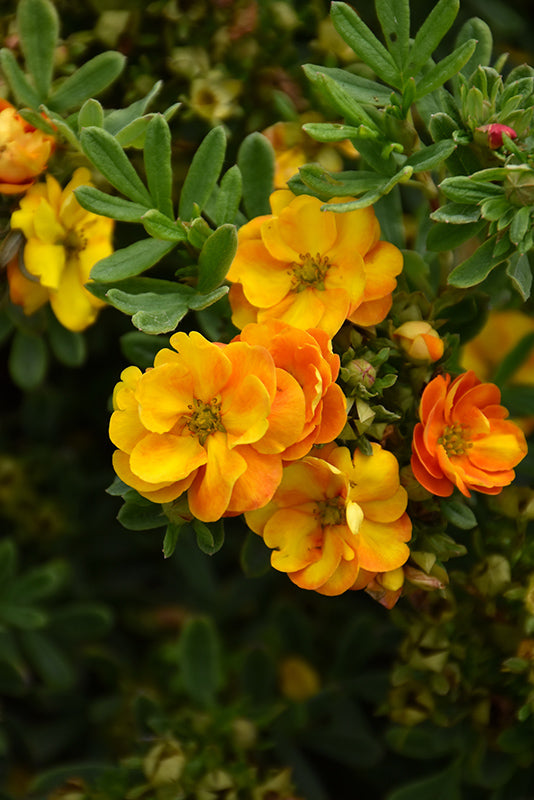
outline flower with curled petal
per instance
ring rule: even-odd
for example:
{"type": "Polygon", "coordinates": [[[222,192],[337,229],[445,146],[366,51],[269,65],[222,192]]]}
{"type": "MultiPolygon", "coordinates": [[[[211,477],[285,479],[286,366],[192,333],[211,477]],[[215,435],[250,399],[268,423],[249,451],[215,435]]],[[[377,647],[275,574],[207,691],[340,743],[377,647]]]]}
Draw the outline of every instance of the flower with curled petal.
{"type": "Polygon", "coordinates": [[[421,485],[433,494],[444,497],[451,495],[455,487],[468,498],[473,490],[486,494],[497,494],[515,478],[513,469],[526,455],[527,447],[524,435],[518,426],[507,420],[508,412],[500,403],[501,395],[498,387],[491,383],[482,383],[470,369],[451,382],[450,375],[439,375],[426,386],[420,402],[420,421],[414,431],[411,464],[414,475],[421,485]]]}
{"type": "Polygon", "coordinates": [[[374,443],[372,455],[366,456],[357,451],[352,458],[348,449],[331,444],[313,451],[316,455],[308,456],[285,467],[282,481],[273,498],[265,507],[245,514],[248,526],[263,538],[268,547],[272,548],[271,563],[274,568],[287,573],[292,581],[301,588],[311,589],[325,595],[338,595],[355,586],[361,568],[367,572],[389,572],[403,565],[409,556],[408,541],[411,535],[411,523],[406,513],[407,497],[399,482],[398,463],[393,455],[374,443]]]}
{"type": "Polygon", "coordinates": [[[227,276],[232,283],[229,296],[235,325],[241,329],[249,322],[277,318],[303,329],[320,328],[332,338],[346,319],[363,326],[373,325],[383,320],[391,307],[391,294],[396,285],[396,277],[402,270],[403,261],[401,252],[392,244],[378,240],[381,232],[372,207],[341,213],[320,210],[324,204],[315,197],[305,195],[295,196],[288,190],[278,190],[271,195],[272,214],[255,218],[240,228],[237,252],[227,276]]]}
{"type": "Polygon", "coordinates": [[[17,194],[25,192],[34,182],[36,177],[46,169],[47,163],[54,149],[55,141],[53,137],[36,128],[24,120],[10,103],[4,99],[0,97],[0,194],[17,194]]]}

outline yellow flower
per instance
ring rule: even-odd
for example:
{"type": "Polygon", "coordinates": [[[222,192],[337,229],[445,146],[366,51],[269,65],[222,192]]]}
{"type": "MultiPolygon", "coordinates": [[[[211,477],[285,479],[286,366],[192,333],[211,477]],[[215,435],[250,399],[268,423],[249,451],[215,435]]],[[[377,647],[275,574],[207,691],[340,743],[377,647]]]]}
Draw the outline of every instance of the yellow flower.
{"type": "MultiPolygon", "coordinates": [[[[83,167],[75,171],[71,180],[63,190],[52,175],[46,175],[46,183],[39,183],[30,188],[20,203],[20,208],[11,215],[11,227],[21,229],[26,239],[23,253],[25,269],[29,278],[35,278],[46,290],[54,313],[63,326],[73,331],[83,330],[95,320],[99,309],[105,304],[85,289],[84,284],[88,282],[91,269],[95,263],[113,252],[112,241],[113,221],[85,210],[78,203],[73,192],[79,185],[90,185],[90,172],[83,167]]],[[[25,310],[30,306],[20,297],[25,310]]],[[[24,291],[21,283],[18,288],[24,291]]]]}
{"type": "Polygon", "coordinates": [[[10,299],[13,304],[21,306],[26,315],[31,315],[48,301],[49,294],[47,289],[41,285],[38,279],[30,277],[21,270],[19,263],[18,254],[7,264],[7,274],[10,299]]]}
{"type": "Polygon", "coordinates": [[[270,318],[278,318],[301,329],[319,328],[332,337],[347,318],[359,325],[373,325],[383,320],[391,306],[391,293],[396,285],[395,277],[402,270],[402,254],[396,247],[386,242],[379,241],[380,229],[372,207],[345,213],[321,211],[322,203],[317,198],[306,195],[295,196],[288,190],[279,190],[271,195],[272,214],[255,218],[240,229],[238,250],[227,277],[234,284],[229,291],[234,323],[240,328],[250,321],[262,322],[270,318]]]}
{"type": "Polygon", "coordinates": [[[439,335],[428,322],[420,320],[414,320],[405,322],[393,332],[393,339],[398,339],[400,347],[413,361],[426,363],[438,361],[442,356],[444,351],[444,344],[439,335]]]}
{"type": "Polygon", "coordinates": [[[16,194],[25,192],[32,184],[37,176],[46,168],[47,162],[54,149],[54,139],[50,136],[26,122],[9,102],[0,97],[0,194],[16,194]]]}
{"type": "Polygon", "coordinates": [[[163,348],[156,356],[153,368],[143,373],[134,366],[124,370],[114,393],[114,411],[110,423],[110,438],[118,449],[114,455],[114,468],[123,481],[154,502],[169,502],[187,492],[191,514],[206,522],[260,507],[269,501],[281,480],[284,450],[298,439],[305,423],[304,397],[293,390],[297,382],[284,370],[277,368],[270,353],[265,347],[238,341],[225,345],[210,343],[197,331],[188,335],[180,331],[171,337],[172,350],[163,348]]]}
{"type": "Polygon", "coordinates": [[[400,486],[397,461],[391,453],[374,444],[372,456],[364,456],[358,450],[352,458],[348,449],[333,444],[316,451],[325,457],[308,456],[285,467],[282,481],[273,498],[265,507],[245,514],[248,526],[263,538],[268,547],[272,548],[271,563],[275,569],[286,572],[296,585],[327,595],[338,595],[354,586],[362,569],[372,573],[393,571],[402,566],[410,555],[406,543],[411,537],[411,523],[406,513],[407,498],[405,490],[400,486]]]}

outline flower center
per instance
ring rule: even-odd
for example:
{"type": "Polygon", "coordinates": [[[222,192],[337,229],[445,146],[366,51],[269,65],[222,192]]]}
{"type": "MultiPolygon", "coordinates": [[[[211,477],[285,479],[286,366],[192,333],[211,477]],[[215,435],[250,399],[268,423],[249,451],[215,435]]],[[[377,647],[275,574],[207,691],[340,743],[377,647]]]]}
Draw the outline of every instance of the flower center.
{"type": "Polygon", "coordinates": [[[75,230],[69,230],[67,234],[61,243],[67,252],[67,257],[72,256],[76,256],[80,251],[84,250],[87,244],[87,238],[75,230]]]}
{"type": "Polygon", "coordinates": [[[469,431],[469,427],[459,424],[454,424],[444,428],[442,435],[438,440],[438,444],[443,446],[448,456],[460,456],[464,454],[466,450],[473,446],[473,442],[468,440],[469,431]]]}
{"type": "Polygon", "coordinates": [[[325,289],[324,280],[330,266],[328,258],[318,253],[314,256],[309,253],[299,254],[302,263],[292,262],[292,291],[299,292],[307,288],[325,289]]]}
{"type": "Polygon", "coordinates": [[[341,497],[335,497],[327,500],[316,502],[316,513],[319,519],[320,525],[323,527],[345,524],[346,520],[345,500],[341,497]]]}
{"type": "Polygon", "coordinates": [[[208,436],[216,431],[226,432],[221,420],[221,402],[215,397],[207,403],[194,398],[192,404],[187,407],[191,409],[187,425],[192,435],[197,436],[199,443],[203,446],[208,436]]]}

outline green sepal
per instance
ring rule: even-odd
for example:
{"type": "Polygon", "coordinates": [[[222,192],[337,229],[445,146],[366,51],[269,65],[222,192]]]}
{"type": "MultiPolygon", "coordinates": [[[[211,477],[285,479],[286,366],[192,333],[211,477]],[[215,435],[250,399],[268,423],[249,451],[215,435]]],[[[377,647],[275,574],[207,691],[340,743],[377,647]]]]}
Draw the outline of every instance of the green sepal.
{"type": "Polygon", "coordinates": [[[179,205],[179,219],[186,221],[191,220],[196,214],[196,206],[202,211],[212,192],[219,178],[222,168],[226,151],[226,135],[221,125],[212,129],[202,141],[194,155],[183,185],[179,205]]]}
{"type": "Polygon", "coordinates": [[[78,106],[88,99],[100,93],[118,78],[126,63],[126,56],[116,51],[107,51],[97,55],[79,68],[60,85],[58,89],[51,94],[48,101],[48,106],[57,113],[62,113],[78,106]]]}
{"type": "Polygon", "coordinates": [[[59,23],[57,11],[52,3],[47,0],[20,0],[17,9],[17,27],[20,38],[21,48],[24,55],[27,68],[33,78],[37,92],[43,101],[48,97],[53,73],[55,50],[59,33],[59,23]]]}
{"type": "Polygon", "coordinates": [[[117,190],[134,202],[151,207],[153,203],[149,193],[120,145],[113,136],[103,129],[96,127],[89,127],[82,130],[80,137],[80,141],[84,152],[91,162],[117,190]]]}
{"type": "Polygon", "coordinates": [[[172,199],[173,179],[171,161],[171,133],[167,122],[161,114],[155,114],[148,124],[145,135],[144,150],[144,162],[148,188],[155,208],[168,217],[173,219],[173,203],[172,199]]]}
{"type": "Polygon", "coordinates": [[[176,242],[151,238],[137,241],[126,247],[116,251],[109,256],[96,263],[91,270],[91,279],[97,281],[117,281],[136,276],[157,263],[176,246],[176,242]]]}
{"type": "Polygon", "coordinates": [[[42,102],[41,98],[33,88],[20,68],[12,51],[5,48],[0,51],[0,66],[18,104],[27,106],[32,109],[37,110],[42,102]]]}
{"type": "Polygon", "coordinates": [[[354,51],[364,63],[371,67],[376,74],[386,83],[398,89],[402,89],[402,78],[394,59],[373,33],[350,6],[341,2],[333,2],[331,6],[331,18],[335,28],[342,38],[354,51]]]}
{"type": "Polygon", "coordinates": [[[254,132],[245,137],[239,148],[237,158],[237,164],[240,170],[242,178],[243,204],[249,218],[270,213],[269,197],[274,187],[275,160],[273,147],[267,138],[260,133],[254,132]]]}
{"type": "Polygon", "coordinates": [[[215,289],[224,279],[236,254],[238,241],[237,230],[233,224],[224,224],[211,234],[204,244],[199,257],[197,290],[202,293],[207,293],[215,289]]]}
{"type": "Polygon", "coordinates": [[[165,214],[153,208],[145,212],[141,219],[141,221],[147,232],[156,239],[162,240],[175,243],[188,240],[188,232],[179,220],[175,222],[165,214]]]}
{"type": "Polygon", "coordinates": [[[468,288],[476,285],[483,281],[495,267],[507,259],[510,254],[511,247],[501,254],[495,255],[494,250],[497,240],[497,235],[494,235],[483,243],[469,258],[453,269],[448,278],[448,284],[452,286],[463,288],[468,288]]]}
{"type": "Polygon", "coordinates": [[[126,222],[141,222],[141,219],[146,212],[150,210],[149,206],[138,204],[120,197],[108,194],[92,186],[80,186],[75,189],[74,193],[80,205],[87,210],[99,215],[126,222]]]}

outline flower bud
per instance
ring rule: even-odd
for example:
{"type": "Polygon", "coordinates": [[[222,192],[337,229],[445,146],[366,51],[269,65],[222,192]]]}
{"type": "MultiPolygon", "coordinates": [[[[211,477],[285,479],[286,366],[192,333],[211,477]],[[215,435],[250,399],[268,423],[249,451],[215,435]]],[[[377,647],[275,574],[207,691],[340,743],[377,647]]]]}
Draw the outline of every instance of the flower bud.
{"type": "Polygon", "coordinates": [[[369,389],[373,386],[376,378],[376,369],[369,362],[362,358],[351,360],[345,367],[347,371],[347,383],[356,385],[360,384],[364,386],[364,388],[369,389]]]}
{"type": "Polygon", "coordinates": [[[393,338],[397,340],[401,348],[408,356],[412,360],[416,362],[434,362],[442,357],[444,350],[444,344],[437,333],[428,322],[419,320],[405,322],[393,332],[393,338]]]}
{"type": "Polygon", "coordinates": [[[174,740],[169,740],[157,744],[149,751],[144,760],[143,769],[147,779],[153,786],[159,786],[176,781],[180,778],[186,762],[186,758],[180,743],[174,740]]]}
{"type": "Polygon", "coordinates": [[[320,680],[317,673],[308,662],[299,657],[295,656],[284,659],[280,667],[280,676],[281,690],[283,695],[292,701],[301,702],[311,698],[319,692],[320,684],[320,680]]]}
{"type": "Polygon", "coordinates": [[[476,131],[486,134],[487,138],[487,144],[490,149],[499,149],[503,144],[503,134],[505,134],[512,139],[517,139],[517,134],[511,127],[497,123],[492,123],[477,128],[476,131]]]}

